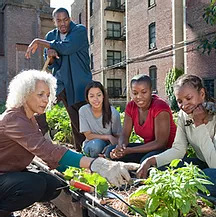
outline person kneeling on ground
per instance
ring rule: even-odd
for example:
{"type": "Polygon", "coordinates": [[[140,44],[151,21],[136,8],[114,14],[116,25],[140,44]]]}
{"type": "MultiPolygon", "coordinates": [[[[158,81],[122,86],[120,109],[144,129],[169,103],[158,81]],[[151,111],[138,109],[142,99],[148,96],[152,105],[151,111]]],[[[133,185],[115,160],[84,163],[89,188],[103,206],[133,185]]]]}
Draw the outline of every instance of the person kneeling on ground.
{"type": "Polygon", "coordinates": [[[80,132],[85,135],[86,139],[83,143],[83,151],[86,156],[95,157],[99,157],[97,156],[104,154],[106,157],[106,151],[110,144],[114,145],[118,143],[118,139],[122,129],[120,119],[120,115],[116,109],[112,106],[110,106],[109,100],[105,89],[101,83],[97,81],[91,81],[86,87],[85,94],[86,100],[88,104],[81,107],[79,111],[80,128],[80,132]]]}
{"type": "Polygon", "coordinates": [[[178,118],[178,125],[175,139],[172,148],[160,154],[150,157],[143,162],[137,173],[138,177],[142,177],[146,178],[148,174],[148,169],[152,166],[156,166],[163,170],[166,168],[163,166],[168,164],[175,159],[182,159],[178,166],[179,167],[184,167],[184,162],[196,164],[209,178],[215,185],[206,185],[207,188],[212,196],[216,197],[216,114],[216,107],[215,100],[208,97],[207,92],[203,84],[203,81],[198,76],[186,74],[178,78],[174,84],[174,93],[180,110],[178,118]],[[188,148],[189,143],[194,149],[196,157],[192,158],[185,155],[188,148]]]}
{"type": "Polygon", "coordinates": [[[171,109],[167,103],[156,95],[152,93],[152,85],[151,78],[146,75],[141,74],[133,77],[130,84],[131,90],[132,101],[127,104],[125,111],[125,115],[123,127],[123,130],[120,136],[117,146],[110,147],[108,151],[111,150],[110,156],[112,159],[116,159],[120,161],[129,162],[134,162],[138,163],[143,161],[147,158],[151,156],[162,152],[167,149],[171,147],[174,140],[175,135],[176,131],[176,126],[173,120],[171,109]],[[129,143],[129,140],[133,127],[136,134],[140,136],[144,141],[144,143],[129,143]]]}
{"type": "Polygon", "coordinates": [[[9,86],[9,91],[6,104],[6,111],[0,117],[0,208],[0,216],[3,217],[11,216],[11,212],[23,209],[29,206],[35,202],[49,201],[55,198],[60,194],[60,190],[56,189],[65,185],[55,177],[44,172],[38,172],[28,171],[26,167],[30,164],[35,156],[39,157],[48,165],[50,169],[56,169],[62,173],[68,166],[87,168],[94,172],[98,173],[107,179],[112,184],[119,186],[125,182],[130,180],[130,176],[128,170],[134,170],[138,169],[138,164],[126,164],[119,162],[112,162],[100,157],[95,159],[86,157],[79,153],[70,150],[65,147],[53,144],[51,141],[45,139],[36,122],[34,114],[42,114],[51,104],[55,100],[56,79],[50,74],[35,70],[24,71],[14,77],[9,86]]]}

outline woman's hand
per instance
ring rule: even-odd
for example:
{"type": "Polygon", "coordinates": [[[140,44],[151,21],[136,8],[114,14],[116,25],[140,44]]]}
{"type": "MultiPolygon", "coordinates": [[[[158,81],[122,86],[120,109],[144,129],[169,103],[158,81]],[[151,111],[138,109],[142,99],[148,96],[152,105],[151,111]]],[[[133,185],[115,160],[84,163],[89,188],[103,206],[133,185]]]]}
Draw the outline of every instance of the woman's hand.
{"type": "Polygon", "coordinates": [[[154,156],[149,158],[148,158],[142,162],[140,167],[137,171],[137,177],[140,178],[147,178],[149,169],[151,166],[155,166],[156,164],[156,160],[154,156]]]}
{"type": "Polygon", "coordinates": [[[119,187],[120,186],[126,182],[128,182],[132,179],[131,178],[128,171],[131,170],[136,170],[139,168],[140,164],[134,163],[129,163],[117,162],[104,159],[99,157],[100,158],[96,158],[91,164],[91,168],[90,166],[91,171],[99,173],[99,174],[105,178],[112,184],[119,187]]]}
{"type": "Polygon", "coordinates": [[[110,154],[111,159],[117,159],[122,157],[126,155],[126,150],[127,148],[125,144],[118,144],[115,149],[112,150],[110,154]]]}

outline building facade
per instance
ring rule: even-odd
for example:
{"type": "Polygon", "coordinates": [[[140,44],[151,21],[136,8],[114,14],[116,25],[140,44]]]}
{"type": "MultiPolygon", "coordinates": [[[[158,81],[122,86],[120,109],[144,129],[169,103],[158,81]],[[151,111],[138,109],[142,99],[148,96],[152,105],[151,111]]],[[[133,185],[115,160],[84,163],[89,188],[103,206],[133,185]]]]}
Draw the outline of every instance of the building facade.
{"type": "MultiPolygon", "coordinates": [[[[91,62],[94,79],[102,81],[111,98],[116,87],[116,95],[126,96],[129,101],[129,84],[132,77],[137,74],[143,73],[149,75],[152,79],[154,92],[158,93],[162,97],[166,99],[165,90],[165,78],[168,71],[173,68],[183,69],[185,73],[197,74],[205,80],[205,84],[212,96],[216,96],[216,69],[215,52],[211,52],[210,55],[204,54],[197,48],[203,35],[208,35],[215,30],[215,26],[207,25],[202,17],[204,10],[209,4],[210,0],[192,0],[188,1],[184,0],[166,0],[162,1],[156,0],[93,0],[86,0],[85,2],[88,20],[85,23],[88,28],[90,42],[92,62],[91,62]]],[[[79,14],[80,8],[76,7],[72,7],[72,14],[75,13],[79,14]]],[[[75,0],[74,4],[79,1],[75,0]]]]}
{"type": "Polygon", "coordinates": [[[42,50],[38,50],[36,54],[32,56],[31,60],[26,60],[24,55],[28,45],[35,37],[44,38],[45,34],[54,27],[51,14],[53,9],[50,6],[50,0],[40,0],[42,1],[28,0],[17,1],[11,0],[0,0],[0,85],[1,89],[0,94],[0,103],[5,102],[7,93],[7,88],[8,84],[13,77],[19,72],[25,69],[41,69],[43,64],[42,50]]]}
{"type": "Polygon", "coordinates": [[[185,48],[185,60],[184,64],[185,68],[185,72],[191,74],[195,74],[203,78],[205,87],[206,87],[208,92],[214,97],[216,98],[216,53],[213,49],[208,56],[207,51],[204,55],[201,50],[196,49],[200,44],[200,39],[204,39],[206,38],[210,39],[212,38],[216,38],[216,25],[212,26],[206,23],[202,17],[203,13],[204,13],[204,9],[208,7],[211,1],[205,0],[192,0],[187,2],[186,0],[184,13],[186,18],[186,22],[184,27],[185,39],[187,42],[194,41],[185,48]]]}
{"type": "Polygon", "coordinates": [[[71,8],[72,19],[77,23],[81,23],[85,25],[88,29],[88,31],[90,46],[91,68],[94,80],[98,80],[102,82],[106,88],[110,98],[112,102],[120,104],[123,102],[125,105],[126,87],[126,66],[125,62],[126,54],[126,46],[125,11],[125,5],[124,1],[120,0],[112,1],[114,0],[103,0],[105,1],[97,0],[85,0],[81,2],[79,1],[74,1],[71,8]],[[80,6],[82,5],[86,5],[86,9],[80,6]],[[84,18],[87,17],[87,20],[84,18]]]}

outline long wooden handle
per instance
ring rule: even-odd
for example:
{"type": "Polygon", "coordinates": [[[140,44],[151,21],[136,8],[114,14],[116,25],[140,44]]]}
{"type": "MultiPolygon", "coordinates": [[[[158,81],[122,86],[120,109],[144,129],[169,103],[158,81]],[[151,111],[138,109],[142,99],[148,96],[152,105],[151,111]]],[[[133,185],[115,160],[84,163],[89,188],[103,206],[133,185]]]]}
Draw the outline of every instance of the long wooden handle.
{"type": "Polygon", "coordinates": [[[46,69],[50,61],[50,57],[47,56],[47,58],[42,69],[42,71],[46,71],[46,69]]]}

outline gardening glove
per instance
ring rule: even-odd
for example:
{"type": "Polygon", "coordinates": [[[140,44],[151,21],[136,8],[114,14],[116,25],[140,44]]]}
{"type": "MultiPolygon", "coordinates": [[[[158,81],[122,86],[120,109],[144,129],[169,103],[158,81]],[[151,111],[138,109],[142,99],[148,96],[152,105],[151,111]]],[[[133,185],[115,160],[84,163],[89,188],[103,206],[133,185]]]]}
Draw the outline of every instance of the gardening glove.
{"type": "Polygon", "coordinates": [[[99,174],[105,178],[112,184],[118,187],[125,183],[125,181],[129,182],[131,179],[130,175],[128,171],[129,170],[137,170],[140,166],[140,164],[134,163],[126,163],[122,162],[112,161],[99,157],[92,161],[92,162],[90,166],[91,171],[95,172],[99,174]]]}

